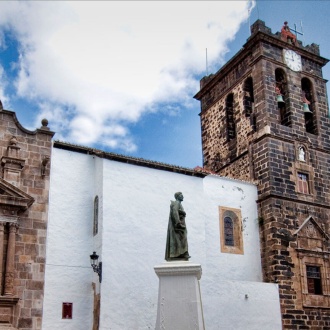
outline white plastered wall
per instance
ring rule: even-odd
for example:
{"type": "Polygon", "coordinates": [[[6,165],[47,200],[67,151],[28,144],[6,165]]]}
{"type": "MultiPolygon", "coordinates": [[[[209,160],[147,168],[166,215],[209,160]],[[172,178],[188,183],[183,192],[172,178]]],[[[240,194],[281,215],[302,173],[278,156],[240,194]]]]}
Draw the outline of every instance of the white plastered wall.
{"type": "Polygon", "coordinates": [[[65,324],[65,329],[91,329],[93,305],[92,281],[97,282],[97,277],[90,269],[88,255],[96,249],[103,263],[103,280],[101,286],[101,305],[100,330],[154,329],[157,312],[158,279],[152,267],[164,262],[165,245],[170,202],[175,192],[182,191],[184,196],[183,206],[187,214],[188,242],[192,262],[202,264],[203,275],[200,281],[206,329],[236,329],[280,329],[281,325],[277,285],[262,283],[256,199],[257,191],[254,185],[216,176],[201,178],[102,159],[89,155],[80,154],[55,148],[53,152],[51,194],[47,249],[47,262],[43,330],[60,329],[65,324]],[[243,255],[220,253],[219,206],[223,206],[240,209],[242,214],[244,251],[243,255]],[[102,233],[93,238],[92,232],[93,214],[93,200],[96,193],[100,198],[100,229],[102,233]],[[57,267],[57,275],[53,273],[54,267],[50,264],[61,262],[63,253],[67,255],[70,261],[82,267],[76,274],[71,273],[70,267],[57,267]],[[62,299],[75,301],[72,320],[60,320],[62,299]],[[80,296],[85,296],[83,305],[77,303],[80,296]],[[67,209],[65,220],[59,209],[67,209]],[[63,188],[63,182],[67,182],[69,189],[63,188]],[[70,227],[66,228],[66,221],[70,221],[70,227]],[[65,280],[60,279],[65,275],[65,280]]]}
{"type": "Polygon", "coordinates": [[[85,155],[61,150],[55,149],[52,156],[51,181],[49,209],[49,219],[47,233],[45,287],[42,330],[64,330],[91,329],[92,325],[93,305],[93,292],[92,287],[93,275],[88,257],[92,253],[93,245],[92,224],[93,214],[94,182],[94,159],[85,155]],[[69,302],[73,304],[73,320],[62,319],[62,302],[69,302]]]}

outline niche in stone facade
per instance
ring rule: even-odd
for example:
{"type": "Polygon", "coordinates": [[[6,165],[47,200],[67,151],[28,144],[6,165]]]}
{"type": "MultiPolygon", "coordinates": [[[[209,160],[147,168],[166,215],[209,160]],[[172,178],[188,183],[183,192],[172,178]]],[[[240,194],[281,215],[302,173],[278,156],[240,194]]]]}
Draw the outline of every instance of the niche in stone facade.
{"type": "Polygon", "coordinates": [[[298,148],[298,160],[304,162],[306,162],[306,148],[303,146],[301,144],[298,148]]]}
{"type": "Polygon", "coordinates": [[[300,276],[300,283],[302,290],[302,301],[303,307],[317,307],[330,308],[330,297],[329,268],[329,237],[324,230],[312,216],[308,216],[294,234],[297,239],[297,246],[296,250],[298,259],[300,276]]]}
{"type": "Polygon", "coordinates": [[[280,120],[280,124],[282,125],[291,127],[292,124],[291,119],[291,113],[289,110],[287,85],[287,81],[285,72],[281,69],[277,68],[275,71],[275,84],[276,104],[278,109],[280,120]]]}
{"type": "Polygon", "coordinates": [[[307,78],[302,78],[301,82],[302,96],[302,103],[304,115],[306,132],[313,134],[317,134],[317,128],[315,112],[315,102],[313,94],[313,90],[311,81],[307,78]]]}
{"type": "Polygon", "coordinates": [[[301,141],[296,141],[295,144],[296,155],[295,156],[296,161],[293,164],[293,176],[292,178],[295,183],[296,188],[295,190],[298,195],[302,198],[312,198],[315,192],[314,185],[314,179],[315,175],[313,166],[310,162],[310,154],[308,144],[299,142],[301,141]]]}

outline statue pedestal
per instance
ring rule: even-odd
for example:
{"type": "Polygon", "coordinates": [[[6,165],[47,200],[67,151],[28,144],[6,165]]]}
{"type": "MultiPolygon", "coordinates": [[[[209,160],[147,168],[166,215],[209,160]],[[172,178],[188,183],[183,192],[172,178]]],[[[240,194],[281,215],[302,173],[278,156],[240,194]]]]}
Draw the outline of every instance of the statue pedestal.
{"type": "Polygon", "coordinates": [[[154,267],[156,273],[159,278],[159,283],[158,304],[156,326],[156,330],[175,329],[194,329],[203,330],[204,326],[202,305],[199,282],[202,272],[201,265],[192,263],[188,261],[173,261],[166,262],[161,265],[154,267]]]}

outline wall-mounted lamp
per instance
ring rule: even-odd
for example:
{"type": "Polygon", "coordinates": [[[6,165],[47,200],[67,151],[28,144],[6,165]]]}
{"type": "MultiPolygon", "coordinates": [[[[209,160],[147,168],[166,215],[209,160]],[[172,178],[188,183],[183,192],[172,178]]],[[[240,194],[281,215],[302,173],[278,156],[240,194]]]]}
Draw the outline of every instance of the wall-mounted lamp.
{"type": "Polygon", "coordinates": [[[98,262],[98,260],[99,256],[97,255],[95,251],[94,251],[92,255],[90,255],[91,267],[92,265],[93,271],[97,273],[99,277],[99,281],[101,284],[102,278],[102,262],[98,262]]]}

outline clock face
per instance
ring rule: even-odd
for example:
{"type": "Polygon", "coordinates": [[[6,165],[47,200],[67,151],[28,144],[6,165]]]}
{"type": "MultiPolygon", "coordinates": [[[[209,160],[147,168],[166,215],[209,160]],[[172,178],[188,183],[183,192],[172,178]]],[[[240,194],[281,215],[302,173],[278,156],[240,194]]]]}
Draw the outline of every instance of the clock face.
{"type": "Polygon", "coordinates": [[[283,50],[284,60],[285,62],[290,69],[297,72],[298,70],[299,72],[302,68],[301,56],[292,50],[285,49],[283,50]]]}

